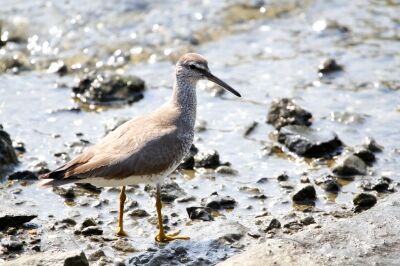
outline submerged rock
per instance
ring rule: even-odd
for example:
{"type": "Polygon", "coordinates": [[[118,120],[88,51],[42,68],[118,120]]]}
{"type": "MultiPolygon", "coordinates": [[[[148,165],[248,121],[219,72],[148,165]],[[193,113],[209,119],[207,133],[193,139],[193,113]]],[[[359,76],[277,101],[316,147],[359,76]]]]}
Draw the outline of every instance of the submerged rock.
{"type": "Polygon", "coordinates": [[[313,205],[315,200],[316,200],[316,192],[315,188],[311,185],[307,185],[294,194],[292,199],[295,203],[304,204],[308,204],[313,205]]]}
{"type": "Polygon", "coordinates": [[[363,160],[366,164],[371,165],[372,165],[373,162],[375,162],[376,158],[374,153],[370,150],[366,148],[364,148],[358,147],[360,148],[356,148],[355,152],[353,154],[363,160]]]}
{"type": "Polygon", "coordinates": [[[74,96],[84,103],[99,105],[106,105],[116,103],[132,103],[140,100],[144,97],[143,92],[145,88],[145,82],[141,79],[135,76],[126,76],[94,73],[90,73],[80,80],[77,86],[73,87],[72,89],[74,96]]]}
{"type": "Polygon", "coordinates": [[[214,219],[211,214],[211,208],[205,207],[190,207],[186,208],[189,218],[193,220],[211,221],[215,220],[214,219]]]}
{"type": "Polygon", "coordinates": [[[329,58],[327,59],[322,60],[318,67],[318,73],[322,75],[325,75],[340,71],[344,70],[343,69],[343,66],[339,65],[336,61],[335,59],[329,58]]]}
{"type": "Polygon", "coordinates": [[[236,204],[236,200],[230,196],[219,196],[217,192],[213,192],[209,197],[201,199],[202,204],[206,207],[214,210],[227,209],[232,209],[234,208],[236,204]]]}
{"type": "Polygon", "coordinates": [[[321,186],[321,188],[327,192],[333,193],[337,194],[340,190],[341,189],[339,184],[337,182],[333,176],[329,175],[322,178],[315,180],[315,183],[320,186],[321,186]]]}
{"type": "Polygon", "coordinates": [[[391,178],[383,177],[374,182],[365,182],[361,184],[361,186],[364,190],[368,191],[372,191],[373,190],[379,192],[393,192],[394,190],[394,189],[389,187],[392,182],[391,178]]]}
{"type": "Polygon", "coordinates": [[[358,157],[354,155],[350,155],[345,157],[344,157],[338,161],[336,165],[333,169],[332,172],[340,176],[366,175],[367,171],[367,165],[358,157]]]}
{"type": "Polygon", "coordinates": [[[182,161],[180,165],[179,164],[178,169],[191,170],[193,170],[195,165],[195,161],[194,156],[198,153],[198,149],[193,143],[190,148],[189,152],[182,161]]]}
{"type": "Polygon", "coordinates": [[[305,127],[306,126],[290,125],[282,128],[278,134],[278,141],[286,146],[290,151],[295,153],[300,156],[315,158],[324,157],[330,157],[339,153],[342,146],[342,142],[334,132],[322,130],[317,130],[305,127]]]}
{"type": "Polygon", "coordinates": [[[223,165],[229,165],[229,163],[221,163],[220,160],[219,153],[215,150],[211,150],[213,151],[203,152],[198,154],[194,157],[195,163],[195,167],[200,168],[208,168],[215,169],[220,166],[223,165]]]}
{"type": "Polygon", "coordinates": [[[19,171],[15,172],[12,174],[8,176],[8,180],[38,180],[38,176],[34,173],[30,171],[24,170],[26,171],[19,171]]]}
{"type": "Polygon", "coordinates": [[[377,201],[377,198],[373,195],[365,193],[361,193],[357,195],[356,195],[354,199],[353,200],[354,205],[356,206],[354,211],[356,212],[360,212],[368,209],[375,205],[377,201]]]}
{"type": "Polygon", "coordinates": [[[375,153],[378,152],[382,152],[384,148],[383,147],[383,146],[377,143],[376,140],[370,137],[367,137],[365,141],[364,146],[369,150],[375,153]]]}
{"type": "Polygon", "coordinates": [[[2,230],[6,229],[10,227],[19,227],[23,225],[25,223],[29,222],[38,216],[36,214],[22,213],[16,213],[10,210],[2,210],[0,216],[0,230],[2,230]]]}
{"type": "Polygon", "coordinates": [[[5,166],[11,165],[13,164],[17,164],[18,162],[17,156],[13,147],[11,139],[9,135],[6,131],[5,132],[0,124],[0,168],[2,168],[5,166]]]}
{"type": "MultiPolygon", "coordinates": [[[[175,182],[171,181],[161,186],[161,200],[165,202],[171,202],[178,198],[179,198],[186,195],[185,191],[175,182]]],[[[156,192],[155,188],[149,185],[145,185],[145,191],[149,193],[154,197],[156,192]]]]}
{"type": "Polygon", "coordinates": [[[312,114],[309,112],[303,109],[299,106],[295,104],[293,100],[286,98],[282,98],[284,99],[274,100],[271,105],[267,118],[267,123],[272,124],[275,128],[279,129],[285,126],[290,125],[297,125],[310,126],[311,122],[312,114]]]}

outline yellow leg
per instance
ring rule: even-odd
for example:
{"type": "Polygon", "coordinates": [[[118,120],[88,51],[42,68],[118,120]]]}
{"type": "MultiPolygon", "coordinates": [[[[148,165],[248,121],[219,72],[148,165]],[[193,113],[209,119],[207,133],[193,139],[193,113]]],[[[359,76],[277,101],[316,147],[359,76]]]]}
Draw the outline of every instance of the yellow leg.
{"type": "Polygon", "coordinates": [[[120,200],[119,213],[118,226],[117,235],[120,236],[127,236],[126,232],[123,229],[123,221],[124,205],[126,198],[125,190],[125,186],[122,186],[121,192],[120,195],[120,200]]]}
{"type": "Polygon", "coordinates": [[[159,232],[157,236],[156,234],[155,240],[158,242],[162,242],[163,243],[171,241],[180,239],[181,240],[189,240],[190,238],[186,236],[178,236],[179,231],[175,233],[171,234],[165,234],[164,228],[163,226],[162,215],[161,211],[162,207],[160,191],[160,185],[157,185],[156,200],[156,207],[158,219],[159,228],[159,232]]]}

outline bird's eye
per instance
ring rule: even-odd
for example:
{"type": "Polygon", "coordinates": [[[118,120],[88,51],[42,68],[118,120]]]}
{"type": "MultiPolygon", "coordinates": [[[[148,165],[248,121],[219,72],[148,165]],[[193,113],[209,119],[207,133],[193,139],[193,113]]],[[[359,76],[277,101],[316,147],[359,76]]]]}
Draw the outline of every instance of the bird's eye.
{"type": "Polygon", "coordinates": [[[189,65],[189,68],[193,70],[197,68],[193,65],[189,65]]]}

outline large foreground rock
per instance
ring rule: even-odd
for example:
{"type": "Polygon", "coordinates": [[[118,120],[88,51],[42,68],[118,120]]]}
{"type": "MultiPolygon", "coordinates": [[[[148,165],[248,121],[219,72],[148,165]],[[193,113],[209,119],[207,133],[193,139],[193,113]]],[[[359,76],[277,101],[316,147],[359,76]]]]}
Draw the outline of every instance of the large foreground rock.
{"type": "Polygon", "coordinates": [[[327,222],[319,229],[310,229],[291,235],[290,238],[280,239],[268,239],[265,243],[252,247],[245,252],[229,259],[219,264],[221,266],[244,265],[248,266],[269,265],[399,265],[400,261],[399,255],[400,239],[400,200],[398,195],[391,195],[373,208],[351,218],[345,220],[334,222],[327,222]]]}
{"type": "Polygon", "coordinates": [[[38,216],[36,214],[28,213],[16,212],[11,209],[3,208],[4,207],[0,208],[0,230],[2,230],[6,229],[10,227],[17,227],[21,226],[25,223],[29,222],[38,216]]]}
{"type": "Polygon", "coordinates": [[[5,266],[32,266],[36,265],[45,266],[88,266],[89,264],[87,260],[86,256],[84,252],[80,250],[73,250],[66,252],[46,252],[38,254],[30,255],[23,256],[15,260],[2,264],[5,266]]]}

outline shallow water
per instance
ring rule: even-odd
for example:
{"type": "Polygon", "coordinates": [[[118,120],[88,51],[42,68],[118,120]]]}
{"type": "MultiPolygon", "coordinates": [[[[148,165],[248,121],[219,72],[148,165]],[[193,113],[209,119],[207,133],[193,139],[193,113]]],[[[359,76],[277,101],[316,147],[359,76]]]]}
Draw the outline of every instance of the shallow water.
{"type": "MultiPolygon", "coordinates": [[[[265,210],[276,216],[282,216],[293,210],[291,191],[283,190],[274,178],[285,171],[290,177],[289,182],[296,187],[300,186],[300,176],[305,175],[311,180],[331,172],[327,165],[317,167],[303,159],[263,155],[263,142],[272,140],[273,127],[264,123],[272,99],[279,97],[290,97],[313,114],[313,127],[333,130],[348,147],[362,144],[366,136],[374,137],[385,148],[372,168],[371,176],[364,179],[376,179],[383,175],[400,183],[400,105],[399,101],[400,37],[399,4],[392,1],[269,1],[263,6],[243,7],[229,1],[208,2],[148,1],[92,1],[90,5],[82,5],[80,1],[59,2],[43,1],[1,1],[0,18],[11,22],[18,16],[29,39],[27,54],[35,70],[17,74],[7,73],[0,74],[0,121],[15,141],[25,142],[27,151],[21,158],[17,170],[30,169],[37,159],[47,161],[51,170],[62,162],[52,154],[65,151],[72,157],[82,150],[67,148],[68,144],[84,139],[94,143],[103,136],[105,123],[115,118],[131,118],[153,110],[169,97],[173,80],[173,61],[184,51],[195,51],[207,57],[212,71],[241,92],[244,98],[238,99],[226,92],[222,97],[215,97],[206,88],[211,85],[202,81],[198,86],[198,119],[207,121],[207,131],[197,133],[195,143],[200,150],[216,149],[220,153],[222,161],[229,161],[239,174],[234,176],[198,173],[177,173],[173,178],[188,193],[197,197],[197,202],[215,191],[222,195],[231,195],[239,203],[232,212],[221,211],[221,215],[250,227],[254,227],[254,217],[265,210]],[[132,105],[98,112],[73,112],[65,110],[76,105],[70,96],[75,76],[93,65],[139,76],[146,81],[147,87],[144,99],[132,105]],[[331,56],[344,66],[344,71],[330,78],[318,78],[317,69],[320,60],[331,56]],[[63,59],[75,72],[63,77],[46,72],[49,62],[63,59]],[[333,120],[333,112],[349,112],[363,116],[363,122],[343,123],[333,120]],[[243,186],[257,187],[267,196],[266,200],[249,199],[250,194],[238,191],[243,186]],[[325,29],[326,20],[332,20],[349,29],[346,33],[336,27],[325,29]],[[256,120],[259,125],[248,138],[243,138],[243,131],[256,120]],[[264,184],[255,183],[262,177],[271,178],[264,184]],[[384,81],[388,81],[398,85],[390,89],[384,81]]],[[[101,192],[99,199],[109,199],[109,204],[99,208],[66,206],[63,199],[49,190],[40,188],[34,184],[26,187],[18,197],[28,201],[17,208],[28,208],[39,211],[42,222],[52,213],[58,220],[79,211],[86,217],[97,216],[106,222],[109,233],[115,225],[117,204],[118,194],[112,191],[101,192]]],[[[334,201],[317,186],[316,209],[330,211],[352,206],[353,195],[361,190],[359,178],[345,185],[334,201]]],[[[136,236],[135,247],[142,250],[152,245],[155,228],[145,220],[128,220],[127,230],[136,236]]],[[[137,189],[127,197],[138,201],[140,207],[154,214],[153,202],[143,189],[137,189]]],[[[178,203],[166,206],[165,213],[177,212],[184,221],[177,228],[182,228],[188,220],[185,208],[193,203],[178,203]]],[[[11,196],[4,182],[2,193],[6,199],[11,196]]]]}

